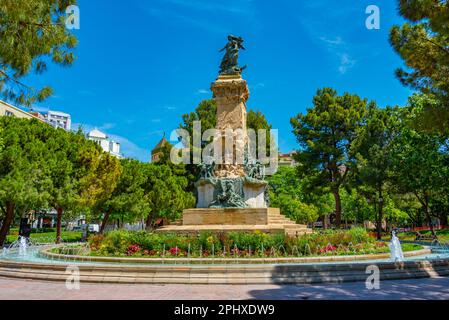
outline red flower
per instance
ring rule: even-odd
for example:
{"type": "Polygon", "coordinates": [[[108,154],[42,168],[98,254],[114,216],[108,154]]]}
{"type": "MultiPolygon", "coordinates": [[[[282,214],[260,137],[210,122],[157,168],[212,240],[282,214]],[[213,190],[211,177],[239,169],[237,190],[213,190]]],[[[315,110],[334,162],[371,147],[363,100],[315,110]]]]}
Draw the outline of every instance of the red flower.
{"type": "Polygon", "coordinates": [[[169,251],[170,254],[173,255],[177,255],[181,253],[181,250],[179,248],[175,247],[173,249],[172,247],[169,251]]]}
{"type": "Polygon", "coordinates": [[[138,245],[130,245],[127,250],[126,255],[131,256],[129,255],[133,255],[141,250],[140,246],[138,245]]]}

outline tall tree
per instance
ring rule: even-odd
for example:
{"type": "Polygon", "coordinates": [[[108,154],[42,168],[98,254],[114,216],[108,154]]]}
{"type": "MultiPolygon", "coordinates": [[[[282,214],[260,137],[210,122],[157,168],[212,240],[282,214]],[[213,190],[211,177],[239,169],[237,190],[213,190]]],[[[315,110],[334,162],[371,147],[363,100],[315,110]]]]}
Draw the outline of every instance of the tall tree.
{"type": "MultiPolygon", "coordinates": [[[[432,217],[435,213],[432,210],[432,203],[447,184],[449,153],[442,146],[447,139],[435,134],[425,133],[416,131],[410,125],[403,128],[401,134],[396,141],[393,154],[395,178],[395,183],[402,193],[412,193],[420,203],[428,224],[432,229],[432,217]]],[[[412,123],[417,116],[417,111],[410,107],[404,111],[404,116],[408,123],[412,123]]]]}
{"type": "Polygon", "coordinates": [[[340,227],[342,211],[340,188],[347,183],[349,173],[353,166],[353,160],[350,153],[352,143],[356,135],[356,131],[363,123],[367,107],[367,101],[357,96],[346,93],[338,97],[336,90],[329,88],[319,89],[313,100],[314,107],[307,109],[307,114],[299,114],[291,120],[293,131],[299,143],[300,147],[294,158],[298,162],[297,171],[301,178],[307,178],[308,184],[307,188],[316,193],[332,192],[335,200],[336,225],[340,227]]]}
{"type": "Polygon", "coordinates": [[[36,120],[30,120],[7,117],[0,117],[0,126],[2,133],[2,141],[3,145],[0,154],[0,209],[3,213],[4,217],[0,231],[0,246],[5,240],[16,214],[33,208],[42,206],[46,204],[48,197],[47,189],[51,182],[48,178],[46,170],[46,163],[45,159],[47,152],[46,146],[44,140],[51,132],[52,128],[36,120]]]}
{"type": "Polygon", "coordinates": [[[75,133],[71,132],[67,132],[61,129],[54,130],[54,139],[47,142],[49,149],[49,154],[47,158],[47,162],[49,167],[49,175],[52,180],[49,203],[57,212],[56,243],[61,241],[61,229],[64,213],[71,211],[75,211],[89,201],[82,195],[86,195],[85,188],[89,188],[85,182],[91,180],[93,173],[97,169],[102,152],[99,146],[86,138],[81,130],[75,133]]]}
{"type": "Polygon", "coordinates": [[[294,220],[299,223],[315,222],[319,216],[319,209],[314,204],[306,203],[305,200],[306,197],[302,189],[301,182],[295,174],[295,169],[292,167],[280,167],[277,173],[269,178],[269,192],[270,206],[279,208],[281,209],[281,213],[294,220]]]}
{"type": "Polygon", "coordinates": [[[399,0],[399,13],[408,21],[401,26],[394,26],[390,33],[390,43],[406,64],[407,69],[397,69],[396,74],[402,84],[421,91],[434,99],[438,103],[431,103],[423,110],[424,126],[429,130],[436,129],[440,132],[449,132],[449,80],[448,76],[449,70],[449,30],[448,26],[449,16],[449,2],[442,0],[399,0]]]}
{"type": "Polygon", "coordinates": [[[366,124],[359,129],[353,143],[351,152],[354,153],[357,160],[357,164],[353,169],[357,172],[354,176],[357,187],[363,189],[363,193],[367,194],[373,204],[377,209],[376,220],[377,236],[380,241],[382,234],[382,224],[384,217],[384,204],[387,199],[385,193],[387,185],[390,181],[393,174],[393,165],[392,156],[394,147],[394,143],[401,130],[400,125],[399,112],[398,108],[393,108],[379,109],[373,102],[369,107],[366,124]]]}
{"type": "Polygon", "coordinates": [[[74,58],[73,49],[76,45],[77,41],[75,37],[66,27],[66,7],[77,3],[72,0],[1,0],[0,5],[0,37],[1,41],[0,52],[0,94],[7,100],[14,100],[17,104],[31,105],[35,102],[43,100],[52,94],[52,89],[48,87],[37,89],[31,88],[22,82],[22,78],[33,72],[40,74],[46,70],[48,61],[65,66],[72,65],[74,58]]]}
{"type": "Polygon", "coordinates": [[[146,224],[147,229],[151,229],[156,218],[165,218],[172,219],[177,218],[183,209],[194,206],[195,200],[191,192],[186,191],[188,183],[187,178],[182,175],[178,175],[173,171],[173,167],[166,165],[145,164],[145,175],[147,179],[144,185],[145,201],[148,203],[150,211],[147,217],[146,224]]]}
{"type": "Polygon", "coordinates": [[[149,213],[149,208],[144,196],[144,186],[146,182],[146,177],[144,174],[144,164],[136,160],[128,159],[123,159],[120,161],[121,165],[121,171],[119,179],[116,186],[113,191],[108,197],[100,198],[95,207],[103,215],[100,233],[103,233],[107,224],[111,217],[119,218],[125,214],[131,214],[136,217],[140,214],[144,215],[149,213]]]}

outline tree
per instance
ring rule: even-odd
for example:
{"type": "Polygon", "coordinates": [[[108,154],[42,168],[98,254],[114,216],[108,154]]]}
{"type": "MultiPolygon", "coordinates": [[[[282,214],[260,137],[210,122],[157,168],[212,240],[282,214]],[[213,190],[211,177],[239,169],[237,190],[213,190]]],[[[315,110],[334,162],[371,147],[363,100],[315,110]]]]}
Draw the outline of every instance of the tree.
{"type": "Polygon", "coordinates": [[[3,213],[4,217],[0,231],[0,245],[3,245],[16,213],[21,212],[25,212],[34,207],[39,207],[45,205],[48,199],[47,187],[50,183],[45,168],[46,164],[45,160],[46,150],[44,140],[51,132],[52,128],[43,124],[36,120],[30,120],[7,117],[0,117],[0,126],[2,133],[2,149],[0,153],[0,209],[3,213]]]}
{"type": "Polygon", "coordinates": [[[372,218],[376,216],[372,213],[374,213],[373,206],[369,204],[367,197],[361,193],[355,187],[347,190],[343,188],[341,196],[342,200],[342,207],[343,215],[344,219],[352,221],[356,223],[362,223],[366,221],[376,220],[372,218]]]}
{"type": "Polygon", "coordinates": [[[269,190],[270,206],[280,208],[281,213],[299,223],[307,223],[316,221],[319,215],[319,210],[316,206],[304,202],[304,193],[303,193],[300,181],[295,174],[295,169],[292,167],[281,167],[276,174],[269,178],[269,190]]]}
{"type": "Polygon", "coordinates": [[[101,198],[96,205],[97,211],[101,212],[103,215],[100,233],[103,233],[111,215],[118,217],[127,214],[131,214],[135,216],[142,215],[149,212],[148,206],[144,197],[144,190],[143,188],[146,182],[146,177],[144,174],[144,166],[140,161],[129,159],[123,159],[120,161],[121,165],[121,172],[116,186],[111,194],[106,198],[101,198]]]}
{"type": "Polygon", "coordinates": [[[408,21],[401,26],[394,26],[390,33],[390,43],[406,64],[407,69],[398,69],[395,74],[403,84],[427,94],[439,103],[429,105],[423,111],[422,116],[425,126],[429,130],[436,129],[440,132],[449,132],[449,79],[447,75],[449,71],[449,30],[448,26],[449,8],[449,2],[441,0],[399,0],[399,13],[408,21]]]}
{"type": "MultiPolygon", "coordinates": [[[[448,152],[443,147],[447,138],[432,134],[415,131],[410,125],[405,127],[396,141],[393,154],[395,177],[395,183],[401,193],[412,193],[420,203],[430,228],[433,229],[432,222],[432,204],[446,187],[447,183],[449,156],[448,152]]],[[[407,123],[413,123],[420,111],[411,106],[404,111],[404,118],[407,123]]]]}
{"type": "Polygon", "coordinates": [[[340,227],[342,211],[340,192],[340,188],[347,183],[349,173],[353,166],[353,160],[350,153],[352,143],[355,137],[357,129],[362,125],[366,112],[367,101],[357,96],[346,93],[339,97],[336,91],[330,88],[319,89],[313,100],[315,107],[307,109],[307,115],[299,114],[291,120],[292,128],[300,147],[294,158],[298,162],[297,171],[300,178],[306,178],[308,183],[307,190],[319,194],[330,192],[334,195],[335,203],[336,224],[340,227]]]}
{"type": "Polygon", "coordinates": [[[70,33],[66,27],[65,22],[66,18],[65,13],[67,7],[77,2],[70,0],[1,0],[0,5],[0,37],[2,45],[0,47],[0,94],[4,96],[5,100],[13,100],[19,104],[31,105],[35,102],[43,100],[52,94],[52,90],[49,86],[36,90],[24,84],[20,81],[31,72],[39,74],[45,71],[49,60],[57,64],[68,66],[72,64],[74,60],[73,50],[77,42],[75,36],[70,33]]]}
{"type": "Polygon", "coordinates": [[[382,224],[384,217],[384,203],[386,199],[385,192],[393,174],[392,167],[392,158],[394,143],[401,130],[400,125],[399,112],[398,108],[393,108],[379,109],[373,102],[369,107],[366,124],[358,129],[356,137],[353,143],[351,152],[355,154],[356,162],[354,178],[356,186],[361,189],[377,210],[375,222],[377,227],[377,236],[380,241],[382,234],[382,224]]]}
{"type": "MultiPolygon", "coordinates": [[[[108,176],[108,166],[101,162],[103,152],[99,146],[92,141],[88,141],[81,130],[75,133],[71,132],[67,132],[61,129],[53,129],[54,134],[53,139],[46,142],[48,149],[47,166],[49,167],[48,174],[52,182],[50,192],[49,203],[57,212],[56,243],[61,242],[61,228],[64,213],[77,212],[80,208],[84,208],[88,204],[92,204],[96,196],[105,191],[101,188],[108,188],[107,184],[111,183],[110,176],[108,176]],[[94,192],[94,195],[90,195],[86,190],[94,192]]],[[[112,159],[105,156],[108,161],[113,161],[112,159]]],[[[112,176],[114,178],[117,172],[114,172],[112,176]]],[[[111,191],[106,189],[106,193],[111,191]]]]}
{"type": "Polygon", "coordinates": [[[151,164],[145,164],[144,172],[146,179],[144,186],[144,194],[145,200],[148,204],[150,210],[146,222],[147,229],[151,229],[156,218],[165,218],[172,219],[177,218],[179,213],[184,209],[194,206],[195,202],[195,199],[191,192],[186,191],[188,181],[185,176],[176,174],[172,167],[167,165],[159,165],[149,163],[151,164]]]}

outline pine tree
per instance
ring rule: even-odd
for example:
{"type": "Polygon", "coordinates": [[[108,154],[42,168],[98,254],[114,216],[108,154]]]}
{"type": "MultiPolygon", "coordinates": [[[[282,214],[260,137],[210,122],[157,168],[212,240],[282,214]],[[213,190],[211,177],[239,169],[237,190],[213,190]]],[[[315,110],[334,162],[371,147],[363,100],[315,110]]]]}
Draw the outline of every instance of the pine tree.
{"type": "Polygon", "coordinates": [[[396,75],[403,84],[427,94],[431,100],[437,100],[438,104],[428,103],[422,115],[421,119],[417,118],[425,128],[430,131],[449,132],[449,15],[449,2],[441,0],[399,0],[399,12],[408,21],[401,26],[394,26],[390,33],[390,43],[406,64],[406,69],[401,68],[396,71],[396,75]]]}
{"type": "Polygon", "coordinates": [[[1,41],[0,52],[0,94],[7,100],[11,100],[20,105],[31,105],[37,101],[42,101],[53,93],[50,87],[35,89],[28,86],[21,79],[33,72],[39,74],[46,70],[48,61],[64,66],[70,66],[74,60],[73,48],[78,44],[75,36],[68,31],[65,24],[67,18],[65,12],[67,7],[76,3],[76,1],[68,0],[1,0],[0,5],[0,37],[1,41]]]}
{"type": "Polygon", "coordinates": [[[353,167],[353,159],[350,152],[352,143],[356,135],[357,129],[362,125],[365,118],[367,107],[367,101],[357,96],[346,93],[339,97],[336,91],[330,88],[319,89],[313,100],[314,107],[307,109],[307,114],[299,114],[291,120],[293,131],[300,146],[294,158],[298,162],[297,171],[301,179],[306,179],[308,184],[307,189],[314,193],[321,194],[331,192],[335,200],[336,225],[340,227],[342,211],[340,188],[347,183],[349,174],[353,167]]]}

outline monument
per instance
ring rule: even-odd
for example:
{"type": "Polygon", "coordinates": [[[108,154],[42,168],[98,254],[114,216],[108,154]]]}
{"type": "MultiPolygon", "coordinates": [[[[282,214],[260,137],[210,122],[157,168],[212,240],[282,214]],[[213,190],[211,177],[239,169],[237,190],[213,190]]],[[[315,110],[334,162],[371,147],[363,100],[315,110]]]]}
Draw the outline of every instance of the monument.
{"type": "Polygon", "coordinates": [[[310,232],[304,225],[299,225],[281,215],[279,209],[268,207],[267,187],[268,183],[265,179],[264,166],[252,156],[256,152],[249,152],[249,142],[246,125],[247,116],[246,103],[249,97],[249,91],[247,83],[242,77],[242,72],[247,66],[240,67],[238,63],[239,51],[245,49],[243,45],[244,39],[229,34],[227,45],[220,51],[225,51],[220,67],[219,76],[210,87],[217,105],[216,128],[219,135],[221,153],[218,160],[216,155],[207,159],[202,159],[202,163],[198,165],[200,174],[199,178],[196,184],[197,196],[197,205],[195,209],[188,209],[183,212],[182,222],[178,225],[170,225],[157,230],[161,232],[172,232],[191,233],[203,230],[218,231],[250,231],[259,230],[263,232],[285,232],[291,234],[305,233],[310,232]]]}

